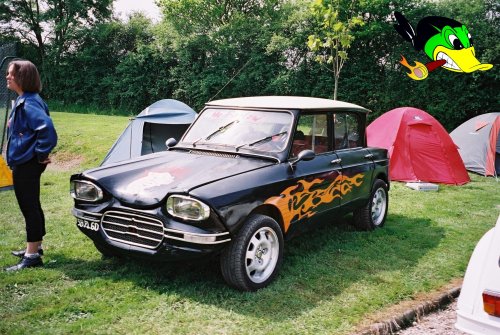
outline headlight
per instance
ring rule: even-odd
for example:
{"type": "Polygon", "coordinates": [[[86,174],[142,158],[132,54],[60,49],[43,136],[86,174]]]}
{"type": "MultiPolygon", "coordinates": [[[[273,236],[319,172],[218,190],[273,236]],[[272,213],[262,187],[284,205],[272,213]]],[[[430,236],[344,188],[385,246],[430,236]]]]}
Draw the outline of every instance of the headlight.
{"type": "Polygon", "coordinates": [[[79,200],[88,201],[93,202],[101,200],[103,197],[103,193],[101,189],[94,184],[88,181],[81,181],[75,180],[71,181],[70,192],[72,197],[79,200]]]}
{"type": "Polygon", "coordinates": [[[166,207],[167,211],[170,215],[184,219],[197,221],[201,221],[207,219],[210,214],[210,208],[205,204],[195,199],[186,196],[178,195],[171,195],[167,200],[166,207]]]}

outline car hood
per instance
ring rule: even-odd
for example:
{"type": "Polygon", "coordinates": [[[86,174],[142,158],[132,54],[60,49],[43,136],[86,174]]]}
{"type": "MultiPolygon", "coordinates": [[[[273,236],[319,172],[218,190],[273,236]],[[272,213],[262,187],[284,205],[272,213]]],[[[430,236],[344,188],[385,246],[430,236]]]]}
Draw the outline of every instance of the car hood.
{"type": "Polygon", "coordinates": [[[163,200],[168,193],[187,193],[194,188],[225,178],[276,163],[268,160],[238,156],[229,154],[208,153],[197,152],[169,151],[156,154],[149,155],[136,159],[117,164],[102,167],[86,171],[82,175],[86,178],[94,181],[120,201],[134,207],[143,207],[156,205],[163,200]]]}

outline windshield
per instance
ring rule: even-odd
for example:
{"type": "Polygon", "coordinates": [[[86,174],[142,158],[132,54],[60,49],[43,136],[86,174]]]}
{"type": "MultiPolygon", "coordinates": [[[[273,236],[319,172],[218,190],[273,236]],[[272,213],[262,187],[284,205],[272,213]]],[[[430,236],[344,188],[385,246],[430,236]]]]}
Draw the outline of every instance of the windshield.
{"type": "Polygon", "coordinates": [[[195,146],[217,146],[230,147],[236,150],[245,149],[264,152],[280,152],[285,149],[291,129],[293,117],[290,113],[286,112],[254,111],[246,110],[224,109],[207,109],[199,116],[183,139],[183,143],[195,146]]]}

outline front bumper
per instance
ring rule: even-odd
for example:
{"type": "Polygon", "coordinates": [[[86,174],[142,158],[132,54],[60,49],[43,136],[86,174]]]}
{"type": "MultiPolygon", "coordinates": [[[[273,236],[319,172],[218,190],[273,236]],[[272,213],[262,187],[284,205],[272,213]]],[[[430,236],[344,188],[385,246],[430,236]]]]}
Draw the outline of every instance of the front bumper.
{"type": "Polygon", "coordinates": [[[231,239],[228,231],[217,232],[209,231],[183,223],[172,220],[165,222],[153,213],[118,208],[106,210],[102,213],[94,212],[73,208],[72,213],[77,218],[77,227],[97,244],[102,245],[118,254],[164,260],[177,260],[202,257],[219,252],[231,239]]]}

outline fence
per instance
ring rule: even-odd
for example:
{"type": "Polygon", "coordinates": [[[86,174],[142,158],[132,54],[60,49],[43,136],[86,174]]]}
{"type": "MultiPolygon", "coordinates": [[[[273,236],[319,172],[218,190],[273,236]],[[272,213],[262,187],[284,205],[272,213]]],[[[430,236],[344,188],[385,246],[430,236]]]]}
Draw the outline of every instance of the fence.
{"type": "Polygon", "coordinates": [[[8,115],[10,111],[11,105],[11,101],[15,98],[15,94],[8,89],[5,78],[5,74],[8,68],[9,61],[14,57],[17,56],[17,48],[15,43],[11,43],[7,44],[0,44],[0,75],[3,77],[0,77],[0,155],[4,153],[6,142],[6,126],[8,115]]]}

